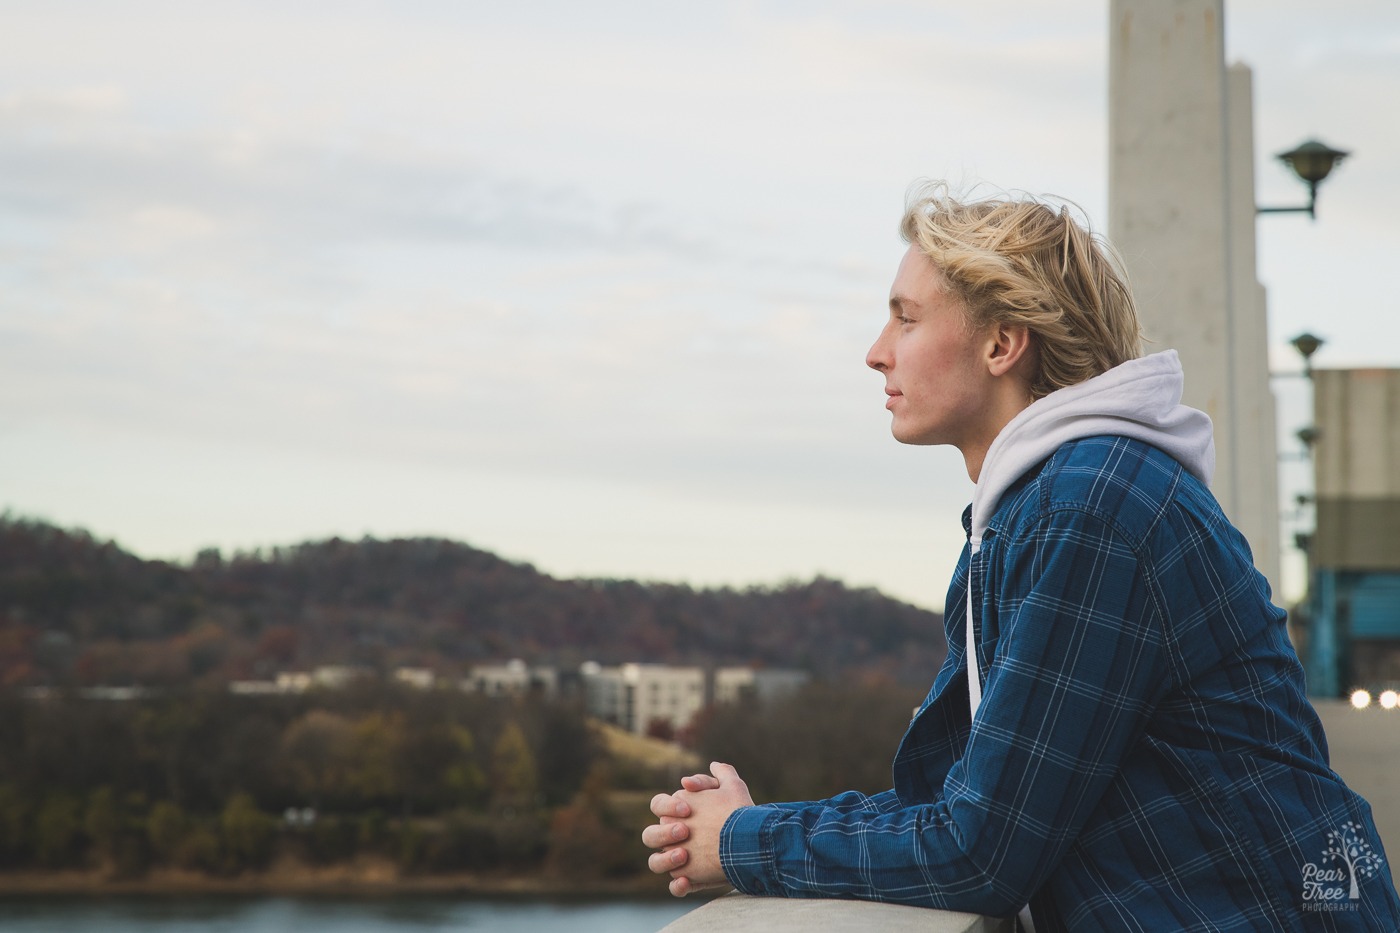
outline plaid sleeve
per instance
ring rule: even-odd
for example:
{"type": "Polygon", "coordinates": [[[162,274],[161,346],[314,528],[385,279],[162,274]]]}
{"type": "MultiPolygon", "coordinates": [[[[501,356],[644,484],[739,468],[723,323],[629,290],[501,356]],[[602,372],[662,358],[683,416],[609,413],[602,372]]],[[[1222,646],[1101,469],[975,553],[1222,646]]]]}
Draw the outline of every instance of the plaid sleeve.
{"type": "Polygon", "coordinates": [[[776,802],[755,806],[783,810],[791,810],[815,807],[841,812],[887,812],[900,808],[900,803],[896,792],[891,789],[873,795],[869,795],[856,791],[849,791],[827,799],[815,801],[787,802],[776,802]]]}
{"type": "Polygon", "coordinates": [[[1054,510],[1004,549],[1004,566],[975,569],[975,577],[987,577],[1000,598],[980,599],[980,578],[973,596],[990,618],[977,620],[984,633],[978,654],[991,654],[982,701],[965,754],[941,778],[942,793],[932,801],[881,812],[833,810],[816,805],[784,810],[741,810],[732,815],[721,834],[721,860],[731,884],[747,893],[864,898],[999,915],[1015,912],[1059,862],[1135,742],[1167,679],[1159,610],[1151,595],[1151,582],[1134,549],[1105,519],[1079,507],[1054,510]]]}

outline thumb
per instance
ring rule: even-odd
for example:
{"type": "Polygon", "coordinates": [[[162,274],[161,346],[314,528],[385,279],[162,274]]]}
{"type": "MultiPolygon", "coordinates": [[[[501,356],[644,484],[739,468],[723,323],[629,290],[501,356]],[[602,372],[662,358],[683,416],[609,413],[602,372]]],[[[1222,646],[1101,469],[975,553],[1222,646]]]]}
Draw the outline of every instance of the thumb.
{"type": "Polygon", "coordinates": [[[710,767],[711,774],[723,785],[731,781],[740,780],[736,769],[732,766],[726,763],[718,762],[711,762],[710,767]]]}

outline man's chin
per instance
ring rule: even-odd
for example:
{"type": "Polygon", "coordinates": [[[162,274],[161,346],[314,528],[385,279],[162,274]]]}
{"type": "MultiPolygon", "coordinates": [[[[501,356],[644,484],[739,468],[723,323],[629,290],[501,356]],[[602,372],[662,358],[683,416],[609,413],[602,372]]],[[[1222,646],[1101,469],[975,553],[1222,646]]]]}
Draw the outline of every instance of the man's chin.
{"type": "Polygon", "coordinates": [[[932,432],[903,427],[896,422],[891,425],[892,436],[900,443],[913,446],[933,446],[947,442],[933,436],[932,432]]]}

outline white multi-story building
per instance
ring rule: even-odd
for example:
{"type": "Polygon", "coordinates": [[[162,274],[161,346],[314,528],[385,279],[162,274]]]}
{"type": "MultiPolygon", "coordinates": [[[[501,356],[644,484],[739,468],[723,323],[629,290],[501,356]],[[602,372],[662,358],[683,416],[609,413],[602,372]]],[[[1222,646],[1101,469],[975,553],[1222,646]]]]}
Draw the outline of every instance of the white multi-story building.
{"type": "Polygon", "coordinates": [[[686,726],[705,705],[705,672],[702,668],[632,663],[606,668],[589,662],[580,669],[585,686],[587,707],[590,714],[639,735],[647,734],[656,724],[664,724],[672,730],[686,726]]]}
{"type": "Polygon", "coordinates": [[[400,667],[395,669],[393,677],[396,682],[424,690],[430,689],[436,684],[436,677],[432,669],[422,668],[400,667]]]}
{"type": "Polygon", "coordinates": [[[556,670],[551,667],[531,667],[522,660],[514,659],[504,664],[474,666],[468,676],[460,682],[463,689],[494,696],[523,694],[532,691],[538,691],[547,696],[555,695],[558,689],[558,678],[556,670]]]}
{"type": "Polygon", "coordinates": [[[749,667],[730,667],[716,670],[714,676],[714,703],[719,704],[737,704],[754,701],[766,702],[791,695],[810,680],[808,672],[794,669],[757,669],[749,667]]]}

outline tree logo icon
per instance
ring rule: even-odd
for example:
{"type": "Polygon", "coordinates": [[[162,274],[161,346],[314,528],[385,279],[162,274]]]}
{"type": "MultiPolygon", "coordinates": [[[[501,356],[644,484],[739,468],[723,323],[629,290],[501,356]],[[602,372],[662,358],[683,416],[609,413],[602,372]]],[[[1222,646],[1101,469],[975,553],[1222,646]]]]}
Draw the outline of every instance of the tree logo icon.
{"type": "Polygon", "coordinates": [[[1384,863],[1384,859],[1374,851],[1371,845],[1362,835],[1360,828],[1353,822],[1347,821],[1340,830],[1328,832],[1328,844],[1323,853],[1322,863],[1337,861],[1345,863],[1350,882],[1349,899],[1354,900],[1359,899],[1359,878],[1372,878],[1384,863]]]}

